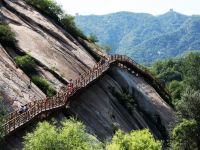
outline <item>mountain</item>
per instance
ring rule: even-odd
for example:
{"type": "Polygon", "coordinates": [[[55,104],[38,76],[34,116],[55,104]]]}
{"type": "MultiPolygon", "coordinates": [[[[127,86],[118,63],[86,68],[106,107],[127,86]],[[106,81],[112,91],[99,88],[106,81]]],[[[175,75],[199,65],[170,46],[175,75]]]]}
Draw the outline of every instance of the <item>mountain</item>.
{"type": "Polygon", "coordinates": [[[127,54],[133,58],[140,63],[148,64],[160,59],[163,59],[178,56],[186,51],[193,50],[200,50],[200,16],[187,16],[171,10],[163,15],[155,16],[144,13],[119,12],[106,15],[99,16],[95,15],[83,16],[76,16],[76,22],[79,27],[88,35],[92,33],[96,34],[99,39],[99,44],[112,46],[112,53],[127,54]]]}

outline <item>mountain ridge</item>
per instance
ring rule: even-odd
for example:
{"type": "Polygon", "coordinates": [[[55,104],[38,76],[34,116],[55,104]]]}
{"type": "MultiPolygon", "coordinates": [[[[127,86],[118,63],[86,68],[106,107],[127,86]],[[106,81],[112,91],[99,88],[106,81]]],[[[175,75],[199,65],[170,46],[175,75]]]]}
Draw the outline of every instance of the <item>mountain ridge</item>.
{"type": "Polygon", "coordinates": [[[200,16],[196,15],[188,16],[177,12],[173,10],[171,10],[163,14],[155,16],[150,14],[144,13],[121,12],[113,13],[106,15],[96,15],[80,16],[76,16],[76,24],[88,35],[92,33],[96,34],[99,39],[99,44],[104,45],[108,45],[112,47],[112,53],[127,54],[138,62],[140,63],[147,64],[151,63],[157,60],[173,57],[180,55],[186,51],[191,50],[199,50],[200,44],[199,35],[198,24],[200,21],[200,16]]]}

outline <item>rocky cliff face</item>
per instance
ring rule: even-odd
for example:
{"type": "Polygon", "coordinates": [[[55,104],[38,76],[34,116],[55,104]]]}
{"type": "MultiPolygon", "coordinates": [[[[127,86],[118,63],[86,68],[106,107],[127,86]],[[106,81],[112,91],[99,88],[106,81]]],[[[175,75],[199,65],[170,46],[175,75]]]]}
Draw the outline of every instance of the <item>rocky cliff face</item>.
{"type": "MultiPolygon", "coordinates": [[[[9,25],[16,34],[16,38],[18,41],[18,49],[8,49],[10,48],[0,46],[0,82],[1,92],[11,112],[27,102],[43,98],[46,96],[33,82],[30,89],[30,79],[21,69],[17,67],[13,58],[21,53],[28,53],[37,61],[37,69],[51,84],[55,86],[57,91],[71,79],[74,79],[95,65],[96,61],[92,56],[90,52],[86,49],[85,44],[93,48],[93,53],[105,54],[98,50],[93,44],[85,42],[84,46],[79,41],[70,35],[49,18],[28,5],[23,0],[4,0],[0,8],[1,16],[1,20],[9,25]]],[[[101,140],[110,139],[116,126],[126,131],[134,129],[149,128],[156,137],[161,138],[163,137],[162,129],[164,128],[168,129],[169,122],[173,121],[173,111],[149,84],[146,83],[142,77],[137,77],[122,69],[113,66],[108,72],[97,80],[80,91],[72,97],[68,108],[63,112],[69,112],[67,113],[60,112],[61,119],[62,117],[70,115],[75,116],[79,119],[84,122],[90,132],[96,134],[101,140]],[[113,89],[115,92],[122,93],[127,90],[133,97],[139,107],[129,112],[126,107],[121,104],[118,97],[114,94],[113,89]],[[159,120],[154,116],[159,116],[159,120]]],[[[21,149],[22,147],[20,139],[27,128],[23,128],[21,131],[17,131],[16,135],[11,136],[7,139],[8,149],[21,149]]]]}

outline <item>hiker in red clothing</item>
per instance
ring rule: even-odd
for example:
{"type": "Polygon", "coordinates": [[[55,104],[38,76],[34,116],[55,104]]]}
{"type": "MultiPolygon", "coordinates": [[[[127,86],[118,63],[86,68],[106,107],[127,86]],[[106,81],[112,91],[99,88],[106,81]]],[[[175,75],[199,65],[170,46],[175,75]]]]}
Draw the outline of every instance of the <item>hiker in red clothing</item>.
{"type": "Polygon", "coordinates": [[[67,87],[68,91],[71,92],[72,92],[73,87],[73,83],[72,79],[70,79],[68,84],[67,87]]]}

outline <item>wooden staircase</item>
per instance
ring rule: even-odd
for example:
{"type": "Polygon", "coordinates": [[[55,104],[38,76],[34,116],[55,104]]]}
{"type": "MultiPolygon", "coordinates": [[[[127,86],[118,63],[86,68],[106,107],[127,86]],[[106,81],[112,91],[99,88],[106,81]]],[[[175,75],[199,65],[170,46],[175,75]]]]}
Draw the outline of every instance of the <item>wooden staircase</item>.
{"type": "Polygon", "coordinates": [[[69,101],[69,97],[71,96],[79,90],[85,87],[93,81],[97,79],[99,77],[105,72],[113,65],[126,69],[132,73],[137,73],[145,79],[150,82],[150,83],[161,96],[161,97],[167,101],[171,100],[170,99],[170,96],[164,89],[158,80],[156,79],[139,65],[130,58],[124,55],[111,55],[108,62],[102,63],[104,64],[99,63],[93,68],[87,72],[81,75],[75,80],[73,81],[74,85],[73,87],[74,88],[69,91],[66,86],[65,89],[59,92],[55,96],[40,100],[33,101],[27,104],[28,110],[25,112],[20,114],[18,110],[9,114],[6,118],[4,126],[5,131],[6,135],[8,135],[23,126],[30,122],[39,115],[43,114],[43,113],[52,111],[63,107],[63,108],[67,105],[69,101]]]}

